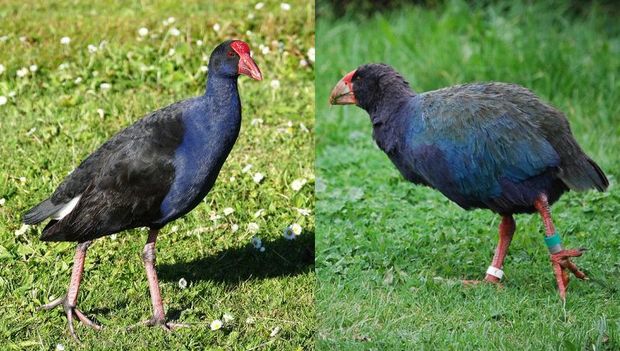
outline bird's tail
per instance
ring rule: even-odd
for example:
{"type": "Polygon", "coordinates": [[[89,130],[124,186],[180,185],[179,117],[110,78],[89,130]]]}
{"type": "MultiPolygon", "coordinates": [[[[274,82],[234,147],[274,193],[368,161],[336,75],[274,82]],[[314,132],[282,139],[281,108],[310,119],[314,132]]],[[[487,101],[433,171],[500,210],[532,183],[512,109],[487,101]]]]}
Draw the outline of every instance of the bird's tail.
{"type": "Polygon", "coordinates": [[[582,191],[590,189],[595,189],[599,191],[605,191],[609,185],[608,179],[600,167],[591,159],[587,155],[583,154],[582,156],[570,161],[563,169],[560,175],[560,177],[563,181],[571,190],[582,191]]]}
{"type": "Polygon", "coordinates": [[[43,221],[51,216],[59,210],[65,204],[54,205],[50,199],[46,199],[37,205],[26,212],[23,217],[23,223],[30,225],[37,224],[43,221]]]}

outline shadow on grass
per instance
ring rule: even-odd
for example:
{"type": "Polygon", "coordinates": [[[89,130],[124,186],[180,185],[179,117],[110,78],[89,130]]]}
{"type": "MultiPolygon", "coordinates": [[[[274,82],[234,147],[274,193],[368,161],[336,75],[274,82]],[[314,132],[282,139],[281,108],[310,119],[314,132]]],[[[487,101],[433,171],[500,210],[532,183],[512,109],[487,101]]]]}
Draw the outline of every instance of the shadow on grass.
{"type": "Polygon", "coordinates": [[[215,255],[205,257],[189,262],[183,262],[171,264],[161,264],[157,266],[158,277],[162,280],[177,281],[181,276],[193,281],[204,280],[234,284],[243,281],[295,275],[306,273],[314,269],[314,251],[315,232],[305,232],[294,240],[287,240],[282,237],[274,241],[262,242],[266,252],[260,252],[251,246],[226,250],[215,255]]]}

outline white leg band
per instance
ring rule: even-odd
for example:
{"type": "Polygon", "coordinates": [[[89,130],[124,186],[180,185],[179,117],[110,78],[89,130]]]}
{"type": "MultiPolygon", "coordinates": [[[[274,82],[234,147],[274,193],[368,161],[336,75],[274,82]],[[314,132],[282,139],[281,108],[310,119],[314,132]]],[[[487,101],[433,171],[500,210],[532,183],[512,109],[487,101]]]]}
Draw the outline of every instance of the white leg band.
{"type": "Polygon", "coordinates": [[[502,279],[504,273],[501,269],[491,266],[490,265],[485,273],[493,276],[499,279],[502,279]]]}

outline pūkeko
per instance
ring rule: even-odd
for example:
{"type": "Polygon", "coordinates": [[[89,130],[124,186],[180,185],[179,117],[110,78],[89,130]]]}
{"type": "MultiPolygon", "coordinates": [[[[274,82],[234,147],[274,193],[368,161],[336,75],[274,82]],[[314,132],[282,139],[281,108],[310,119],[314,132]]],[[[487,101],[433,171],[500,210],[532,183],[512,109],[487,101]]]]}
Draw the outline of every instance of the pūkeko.
{"type": "Polygon", "coordinates": [[[250,48],[244,41],[228,40],[216,47],[210,57],[205,95],[181,101],[149,114],[114,136],[88,157],[64,180],[50,197],[28,211],[23,218],[25,224],[35,224],[51,218],[41,234],[42,241],[76,241],[77,245],[69,288],[66,295],[41,307],[46,310],[61,305],[66,313],[70,334],[77,339],[73,325],[73,317],[96,329],[101,328],[85,316],[77,307],[77,298],[87,249],[94,239],[136,227],[150,228],[142,256],[146,271],[153,308],[153,316],[143,324],[161,326],[168,330],[182,325],[166,322],[155,266],[155,244],[159,230],[168,223],[186,214],[199,204],[211,189],[225,160],[230,152],[239,134],[241,121],[241,105],[237,85],[238,75],[243,74],[257,80],[262,80],[262,74],[250,55],[250,48]]]}
{"type": "Polygon", "coordinates": [[[390,66],[383,64],[366,64],[347,74],[337,83],[330,96],[330,104],[355,104],[368,112],[373,126],[373,138],[407,180],[439,190],[445,196],[466,210],[478,208],[489,209],[503,217],[499,226],[499,242],[492,262],[486,273],[485,281],[498,284],[503,275],[503,262],[516,227],[512,214],[540,212],[545,229],[545,236],[561,298],[565,300],[568,278],[567,269],[580,279],[588,279],[569,258],[582,255],[583,249],[571,250],[563,248],[551,218],[549,207],[566,191],[594,189],[604,191],[608,185],[608,180],[599,166],[583,152],[571,133],[568,121],[561,112],[543,102],[529,90],[515,84],[499,83],[477,83],[460,85],[418,94],[412,91],[403,77],[390,66]]]}

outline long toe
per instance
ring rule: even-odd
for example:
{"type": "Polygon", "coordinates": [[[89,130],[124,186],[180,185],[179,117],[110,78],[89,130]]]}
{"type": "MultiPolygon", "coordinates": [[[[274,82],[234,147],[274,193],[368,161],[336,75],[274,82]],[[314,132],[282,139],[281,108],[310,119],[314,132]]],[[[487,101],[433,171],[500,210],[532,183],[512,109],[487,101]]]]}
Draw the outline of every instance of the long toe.
{"type": "Polygon", "coordinates": [[[90,319],[82,312],[74,306],[71,306],[68,302],[65,295],[39,307],[38,310],[50,310],[58,306],[62,306],[63,309],[67,318],[67,322],[69,331],[71,335],[76,341],[80,341],[75,332],[73,323],[74,319],[74,316],[84,324],[96,330],[101,330],[102,327],[90,319]]]}
{"type": "Polygon", "coordinates": [[[580,257],[586,250],[582,248],[580,249],[575,249],[563,250],[555,254],[550,255],[558,288],[561,299],[565,302],[566,296],[566,292],[569,281],[569,272],[579,279],[584,280],[588,279],[587,275],[578,268],[570,259],[574,257],[580,257]]]}

